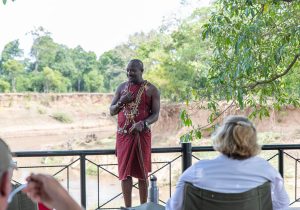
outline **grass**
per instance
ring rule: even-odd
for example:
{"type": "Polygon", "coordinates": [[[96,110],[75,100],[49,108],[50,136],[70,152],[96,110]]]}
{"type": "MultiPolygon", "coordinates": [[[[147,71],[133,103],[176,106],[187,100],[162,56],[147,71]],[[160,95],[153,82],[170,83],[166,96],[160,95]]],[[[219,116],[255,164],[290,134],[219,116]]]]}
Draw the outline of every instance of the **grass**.
{"type": "Polygon", "coordinates": [[[86,170],[86,174],[90,176],[96,176],[97,174],[97,172],[98,170],[96,165],[91,165],[87,166],[86,170]]]}
{"type": "Polygon", "coordinates": [[[38,113],[42,115],[42,114],[46,114],[46,110],[42,108],[38,108],[37,111],[38,113]]]}
{"type": "Polygon", "coordinates": [[[57,112],[58,113],[54,113],[51,117],[60,122],[65,123],[72,123],[73,121],[70,116],[65,113],[57,112]]]}

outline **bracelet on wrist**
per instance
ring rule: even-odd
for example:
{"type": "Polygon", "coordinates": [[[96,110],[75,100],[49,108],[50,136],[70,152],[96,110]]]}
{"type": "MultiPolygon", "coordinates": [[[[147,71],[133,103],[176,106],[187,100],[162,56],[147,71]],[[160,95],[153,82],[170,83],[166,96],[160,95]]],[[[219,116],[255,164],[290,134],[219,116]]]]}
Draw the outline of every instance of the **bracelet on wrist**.
{"type": "Polygon", "coordinates": [[[123,105],[124,104],[120,101],[119,102],[118,100],[117,105],[120,109],[123,105]]]}
{"type": "Polygon", "coordinates": [[[143,124],[144,124],[144,129],[147,128],[149,128],[149,123],[145,120],[143,124]]]}

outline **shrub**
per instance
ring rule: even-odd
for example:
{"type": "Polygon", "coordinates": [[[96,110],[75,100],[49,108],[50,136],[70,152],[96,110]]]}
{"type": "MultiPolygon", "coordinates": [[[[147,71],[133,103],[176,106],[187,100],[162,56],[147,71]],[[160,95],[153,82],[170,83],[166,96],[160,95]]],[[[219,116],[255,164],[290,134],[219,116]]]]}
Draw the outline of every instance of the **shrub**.
{"type": "Polygon", "coordinates": [[[64,113],[54,113],[51,117],[60,122],[65,123],[70,123],[74,121],[72,120],[71,117],[64,113]]]}

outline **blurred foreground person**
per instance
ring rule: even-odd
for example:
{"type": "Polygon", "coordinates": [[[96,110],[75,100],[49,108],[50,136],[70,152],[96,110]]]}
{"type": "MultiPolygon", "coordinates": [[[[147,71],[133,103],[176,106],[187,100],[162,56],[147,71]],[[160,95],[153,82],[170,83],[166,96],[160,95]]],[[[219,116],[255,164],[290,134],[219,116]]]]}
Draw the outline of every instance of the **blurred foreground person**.
{"type": "MultiPolygon", "coordinates": [[[[74,200],[69,194],[52,176],[40,174],[35,175],[33,174],[27,178],[27,187],[23,190],[33,201],[43,203],[47,207],[51,209],[62,210],[83,210],[74,200]]],[[[7,144],[0,138],[0,210],[6,210],[8,205],[8,198],[10,193],[12,189],[10,181],[15,164],[13,163],[12,158],[11,152],[7,144]]]]}
{"type": "Polygon", "coordinates": [[[14,167],[10,150],[7,144],[0,138],[0,210],[6,210],[6,209],[8,205],[8,198],[12,188],[10,181],[14,167]]]}
{"type": "Polygon", "coordinates": [[[27,195],[30,198],[34,201],[38,203],[43,203],[47,208],[59,210],[82,210],[82,209],[69,194],[55,178],[49,175],[41,174],[33,174],[26,178],[27,183],[28,181],[28,187],[23,190],[27,195]]]}
{"type": "Polygon", "coordinates": [[[220,193],[242,193],[261,185],[269,181],[271,184],[271,193],[273,210],[284,210],[288,208],[289,204],[289,199],[285,189],[283,180],[279,172],[270,165],[266,160],[256,156],[260,152],[260,148],[257,142],[257,134],[254,126],[246,117],[240,116],[228,116],[225,120],[222,126],[218,128],[217,132],[213,137],[213,148],[221,153],[217,158],[210,160],[200,160],[189,168],[181,175],[177,184],[175,192],[166,205],[166,209],[173,210],[180,210],[183,208],[184,188],[187,182],[198,188],[220,193]]]}

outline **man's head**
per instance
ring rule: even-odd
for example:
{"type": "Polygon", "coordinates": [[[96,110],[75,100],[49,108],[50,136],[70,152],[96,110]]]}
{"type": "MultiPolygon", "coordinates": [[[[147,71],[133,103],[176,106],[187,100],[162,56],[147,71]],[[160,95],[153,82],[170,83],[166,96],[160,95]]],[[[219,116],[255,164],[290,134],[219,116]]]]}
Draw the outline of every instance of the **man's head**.
{"type": "Polygon", "coordinates": [[[15,166],[14,165],[12,161],[12,157],[11,152],[7,144],[0,138],[0,210],[5,210],[7,206],[7,202],[8,196],[11,190],[10,178],[12,171],[11,169],[15,166]]]}
{"type": "Polygon", "coordinates": [[[128,63],[126,71],[127,71],[127,76],[129,81],[134,83],[138,83],[143,81],[142,75],[144,70],[143,64],[141,60],[137,59],[133,59],[128,63]]]}

